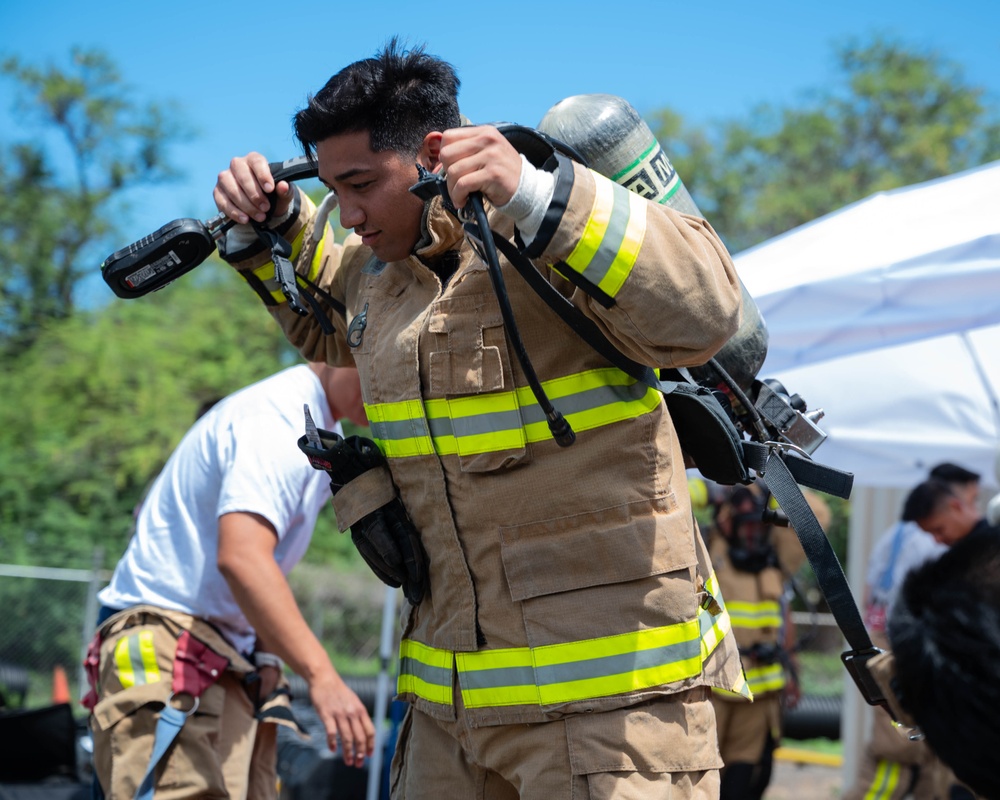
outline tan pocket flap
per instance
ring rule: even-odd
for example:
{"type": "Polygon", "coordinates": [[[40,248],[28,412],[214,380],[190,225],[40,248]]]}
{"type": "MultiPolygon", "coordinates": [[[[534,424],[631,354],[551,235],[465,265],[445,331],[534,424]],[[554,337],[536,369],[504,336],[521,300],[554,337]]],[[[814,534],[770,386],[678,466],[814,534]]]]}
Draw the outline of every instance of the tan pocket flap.
{"type": "Polygon", "coordinates": [[[509,587],[514,601],[583,588],[636,580],[693,566],[696,560],[690,522],[667,497],[591,512],[500,529],[502,558],[509,587]]]}
{"type": "Polygon", "coordinates": [[[565,719],[572,772],[577,775],[620,771],[662,773],[715,769],[723,766],[717,745],[714,711],[704,689],[696,689],[675,696],[633,707],[599,713],[574,715],[565,719]]]}
{"type": "Polygon", "coordinates": [[[388,467],[380,466],[363,473],[345,485],[333,496],[332,501],[339,530],[343,533],[362,518],[386,505],[396,498],[396,492],[388,467]]]}
{"type": "MultiPolygon", "coordinates": [[[[133,686],[101,699],[94,708],[93,713],[94,720],[101,730],[107,730],[143,706],[153,703],[163,706],[171,694],[169,681],[158,681],[151,683],[133,686]]],[[[214,716],[219,716],[223,711],[225,696],[224,691],[213,691],[214,687],[209,687],[199,699],[197,713],[214,716]]]]}

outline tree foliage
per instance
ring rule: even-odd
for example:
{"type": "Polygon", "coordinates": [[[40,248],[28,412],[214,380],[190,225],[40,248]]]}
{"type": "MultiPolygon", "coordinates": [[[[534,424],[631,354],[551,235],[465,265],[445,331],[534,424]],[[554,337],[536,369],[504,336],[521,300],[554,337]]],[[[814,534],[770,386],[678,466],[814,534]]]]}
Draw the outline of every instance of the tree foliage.
{"type": "Polygon", "coordinates": [[[157,103],[136,104],[113,63],[101,52],[73,50],[69,70],[52,65],[42,69],[10,57],[0,63],[0,72],[17,85],[19,117],[26,122],[20,141],[5,143],[0,152],[0,190],[6,201],[0,205],[0,330],[5,352],[29,346],[47,321],[70,318],[75,310],[81,279],[90,272],[113,237],[123,191],[169,178],[175,174],[167,158],[167,146],[183,134],[176,112],[157,103]]]}
{"type": "Polygon", "coordinates": [[[1000,158],[1000,128],[995,107],[988,106],[982,89],[966,84],[960,67],[934,52],[911,49],[898,42],[877,38],[867,43],[851,42],[836,50],[836,63],[843,81],[838,85],[814,92],[801,107],[784,108],[762,105],[753,110],[748,120],[726,120],[711,133],[699,128],[686,128],[681,118],[668,109],[657,113],[653,127],[698,204],[734,253],[872,194],[950,174],[1000,158]]]}
{"type": "Polygon", "coordinates": [[[5,404],[0,405],[0,548],[6,560],[62,566],[88,567],[92,549],[100,544],[112,562],[119,556],[129,533],[131,510],[195,417],[196,410],[204,400],[224,396],[293,362],[297,358],[250,290],[226,265],[210,262],[161,291],[135,301],[114,300],[97,311],[79,311],[70,319],[50,320],[39,329],[34,346],[17,358],[7,376],[5,404]]]}

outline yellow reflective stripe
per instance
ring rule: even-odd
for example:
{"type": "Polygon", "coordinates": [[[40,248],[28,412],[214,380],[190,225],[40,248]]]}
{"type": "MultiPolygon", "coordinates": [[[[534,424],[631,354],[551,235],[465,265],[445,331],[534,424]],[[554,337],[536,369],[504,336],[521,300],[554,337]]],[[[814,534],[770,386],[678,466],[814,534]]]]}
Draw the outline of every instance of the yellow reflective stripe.
{"type": "Polygon", "coordinates": [[[161,676],[157,663],[153,640],[153,632],[147,630],[121,638],[116,644],[113,653],[118,672],[119,681],[124,688],[150,683],[158,682],[161,676]]]}
{"type": "Polygon", "coordinates": [[[637,259],[646,232],[646,209],[644,199],[633,192],[625,190],[630,208],[628,221],[623,238],[613,262],[598,285],[608,296],[615,297],[628,277],[637,259]]]}
{"type": "Polygon", "coordinates": [[[890,800],[898,786],[902,766],[898,762],[879,760],[876,767],[876,771],[871,785],[864,796],[864,800],[890,800]]]}
{"type": "Polygon", "coordinates": [[[692,620],[663,627],[574,642],[536,647],[456,654],[463,701],[470,708],[533,704],[544,705],[590,699],[624,693],[678,681],[698,674],[701,670],[698,620],[692,620]]]}
{"type": "MultiPolygon", "coordinates": [[[[427,455],[469,455],[523,448],[527,442],[547,441],[551,436],[545,416],[528,386],[511,391],[471,395],[451,399],[411,400],[365,406],[374,440],[386,456],[398,458],[427,455]]],[[[660,394],[615,368],[603,368],[545,381],[542,386],[576,431],[580,432],[641,416],[659,407],[662,401],[660,394]]]]}
{"type": "MultiPolygon", "coordinates": [[[[273,260],[269,260],[265,263],[250,271],[263,282],[274,300],[280,303],[284,303],[286,299],[276,282],[275,266],[273,260]]],[[[291,243],[292,252],[289,258],[294,265],[302,249],[304,239],[305,227],[302,227],[291,243]]],[[[314,254],[309,273],[309,279],[314,281],[318,273],[323,250],[323,242],[321,241],[314,254]]]]}
{"type": "Polygon", "coordinates": [[[159,682],[160,678],[160,673],[156,658],[156,654],[153,642],[153,635],[151,631],[142,631],[139,635],[139,652],[145,676],[145,683],[159,682]]]}
{"type": "Polygon", "coordinates": [[[364,404],[373,438],[386,457],[403,457],[433,455],[435,451],[429,433],[424,413],[424,406],[420,400],[408,400],[391,403],[364,404]],[[379,435],[381,430],[392,431],[393,436],[379,435]]]}
{"type": "Polygon", "coordinates": [[[699,621],[701,626],[702,646],[702,656],[705,661],[718,645],[731,630],[732,624],[716,575],[713,570],[706,581],[703,588],[707,596],[699,614],[699,621]]]}
{"type": "Polygon", "coordinates": [[[731,690],[734,694],[738,694],[752,701],[753,699],[753,694],[745,679],[744,673],[740,669],[738,677],[731,690]]]}
{"type": "MultiPolygon", "coordinates": [[[[323,236],[316,245],[310,265],[308,276],[309,281],[315,282],[319,273],[325,248],[326,235],[327,231],[325,231],[323,236]]],[[[325,226],[329,231],[329,225],[325,226]]]]}
{"type": "MultiPolygon", "coordinates": [[[[705,661],[732,628],[732,623],[727,605],[723,597],[716,574],[712,571],[703,588],[707,596],[703,603],[699,618],[702,628],[702,656],[705,661]]],[[[741,670],[730,691],[751,700],[753,699],[753,693],[741,670]]],[[[723,693],[728,690],[717,690],[723,693]]]]}
{"type": "Polygon", "coordinates": [[[728,605],[733,625],[738,628],[748,628],[755,629],[768,627],[775,628],[780,627],[782,622],[780,604],[776,601],[762,601],[757,603],[740,601],[732,601],[728,605]]]}
{"type": "Polygon", "coordinates": [[[449,454],[471,455],[502,450],[522,448],[526,443],[526,432],[521,423],[519,411],[521,405],[515,391],[482,395],[472,395],[450,399],[428,401],[428,419],[449,419],[452,423],[452,431],[434,439],[435,450],[449,454]],[[476,418],[494,418],[481,427],[476,424],[476,418]],[[463,435],[455,435],[455,429],[468,431],[463,435]]]}
{"type": "Polygon", "coordinates": [[[454,661],[454,654],[449,651],[435,649],[412,640],[404,639],[400,642],[400,660],[397,687],[398,693],[410,693],[439,704],[452,705],[452,677],[454,661]]]}
{"type": "Polygon", "coordinates": [[[565,263],[610,296],[615,297],[633,268],[643,241],[646,229],[646,203],[640,196],[597,173],[593,173],[595,182],[595,194],[594,203],[580,240],[565,263]]]}
{"type": "Polygon", "coordinates": [[[293,263],[296,261],[302,249],[304,239],[305,227],[304,225],[298,232],[293,240],[290,242],[292,250],[291,254],[289,258],[293,263]]]}
{"type": "Polygon", "coordinates": [[[114,657],[117,668],[118,676],[120,682],[123,688],[129,688],[135,685],[136,682],[131,660],[129,656],[129,637],[123,637],[116,644],[114,650],[114,657]]]}
{"type": "Polygon", "coordinates": [[[583,273],[597,252],[607,228],[614,202],[613,183],[594,174],[595,186],[595,195],[592,208],[580,240],[565,262],[578,272],[583,273]]]}
{"type": "Polygon", "coordinates": [[[751,690],[756,693],[763,693],[780,690],[786,684],[784,670],[780,663],[744,669],[746,680],[751,690]]]}
{"type": "MultiPolygon", "coordinates": [[[[436,703],[449,704],[452,663],[457,666],[463,702],[469,709],[521,705],[546,705],[605,697],[672,683],[700,674],[704,662],[730,629],[729,620],[713,573],[705,585],[716,592],[712,605],[715,613],[703,607],[696,619],[651,629],[553,645],[453,653],[434,649],[407,639],[401,643],[399,690],[436,703]]],[[[733,690],[750,698],[751,693],[741,676],[733,690]]]]}

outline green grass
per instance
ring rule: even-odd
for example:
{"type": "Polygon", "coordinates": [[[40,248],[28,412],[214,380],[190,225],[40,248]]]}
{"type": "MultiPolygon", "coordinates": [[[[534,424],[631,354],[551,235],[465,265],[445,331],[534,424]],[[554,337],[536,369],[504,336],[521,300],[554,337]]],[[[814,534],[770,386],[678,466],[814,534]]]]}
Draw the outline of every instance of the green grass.
{"type": "Polygon", "coordinates": [[[844,668],[839,656],[834,653],[808,652],[800,652],[798,656],[801,690],[805,694],[828,697],[841,695],[843,691],[844,668]]]}

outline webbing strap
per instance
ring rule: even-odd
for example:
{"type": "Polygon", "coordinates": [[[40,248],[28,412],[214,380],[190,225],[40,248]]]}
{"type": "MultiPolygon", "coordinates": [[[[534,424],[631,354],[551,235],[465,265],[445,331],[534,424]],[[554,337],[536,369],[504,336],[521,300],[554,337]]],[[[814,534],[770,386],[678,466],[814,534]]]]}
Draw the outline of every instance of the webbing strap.
{"type": "MultiPolygon", "coordinates": [[[[788,453],[781,458],[794,479],[795,483],[845,499],[849,499],[853,485],[853,474],[788,453]]],[[[743,440],[744,459],[749,467],[762,474],[766,471],[768,460],[771,455],[773,445],[758,442],[743,440]]]]}
{"type": "Polygon", "coordinates": [[[874,649],[873,645],[856,604],[841,565],[828,539],[801,491],[781,454],[775,448],[767,459],[763,469],[760,473],[767,486],[788,518],[799,539],[829,607],[850,646],[858,652],[874,649]]]}
{"type": "Polygon", "coordinates": [[[156,767],[181,730],[189,713],[176,708],[167,703],[163,708],[155,730],[152,754],[146,771],[135,795],[135,800],[153,800],[155,785],[154,771],[156,767]]]}
{"type": "Polygon", "coordinates": [[[797,535],[829,607],[851,650],[841,654],[841,659],[865,700],[871,705],[881,705],[892,715],[886,696],[867,666],[869,661],[883,652],[873,644],[863,622],[840,563],[819,523],[804,497],[782,454],[775,446],[771,451],[760,475],[788,518],[797,535]]]}

